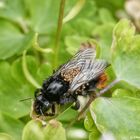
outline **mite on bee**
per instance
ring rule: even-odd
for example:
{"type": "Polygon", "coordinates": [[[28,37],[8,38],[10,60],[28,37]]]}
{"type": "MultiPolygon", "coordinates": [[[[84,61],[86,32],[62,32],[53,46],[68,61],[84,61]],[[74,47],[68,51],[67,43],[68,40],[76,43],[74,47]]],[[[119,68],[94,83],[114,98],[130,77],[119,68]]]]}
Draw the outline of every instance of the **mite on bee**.
{"type": "Polygon", "coordinates": [[[76,53],[72,59],[65,64],[61,66],[54,72],[52,76],[51,76],[43,82],[41,89],[36,90],[35,95],[35,99],[33,107],[34,111],[37,115],[47,116],[51,116],[55,115],[56,111],[56,104],[61,105],[63,105],[69,103],[74,103],[76,104],[72,107],[75,109],[79,109],[80,105],[79,101],[78,100],[78,96],[87,96],[94,92],[97,88],[103,88],[105,84],[106,80],[106,76],[103,71],[107,68],[108,64],[105,60],[96,59],[96,47],[93,45],[89,43],[84,43],[86,44],[82,44],[80,50],[76,53]]]}

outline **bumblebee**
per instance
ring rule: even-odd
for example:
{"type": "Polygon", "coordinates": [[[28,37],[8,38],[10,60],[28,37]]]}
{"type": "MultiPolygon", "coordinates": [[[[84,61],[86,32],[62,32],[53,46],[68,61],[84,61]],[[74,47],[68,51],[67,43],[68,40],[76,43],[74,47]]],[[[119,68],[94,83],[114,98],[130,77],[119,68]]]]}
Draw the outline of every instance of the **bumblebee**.
{"type": "Polygon", "coordinates": [[[106,80],[106,76],[103,71],[107,68],[108,64],[105,60],[102,60],[96,59],[96,46],[89,43],[84,43],[86,44],[81,44],[80,50],[76,53],[72,59],[63,65],[58,68],[50,77],[43,82],[42,87],[41,89],[37,89],[35,93],[35,100],[33,106],[34,111],[37,115],[44,116],[54,116],[56,112],[56,105],[64,105],[68,103],[75,103],[74,107],[73,108],[78,110],[80,107],[80,103],[78,99],[78,96],[87,96],[94,92],[97,88],[103,88],[105,85],[106,80]]]}

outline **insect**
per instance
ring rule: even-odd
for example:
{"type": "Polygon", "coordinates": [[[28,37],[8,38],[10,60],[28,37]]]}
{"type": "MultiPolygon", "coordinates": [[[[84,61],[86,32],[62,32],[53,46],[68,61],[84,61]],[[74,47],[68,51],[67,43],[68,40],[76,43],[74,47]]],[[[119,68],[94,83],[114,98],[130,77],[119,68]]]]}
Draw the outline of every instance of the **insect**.
{"type": "Polygon", "coordinates": [[[72,107],[75,109],[79,109],[80,105],[80,103],[78,99],[78,96],[86,96],[90,95],[90,93],[94,91],[99,87],[103,88],[106,80],[106,75],[105,77],[104,70],[107,68],[108,64],[105,60],[102,60],[96,59],[96,47],[93,45],[89,43],[84,43],[86,44],[82,44],[80,50],[76,53],[72,59],[63,65],[58,68],[50,77],[43,82],[42,87],[41,89],[36,90],[35,95],[35,99],[33,107],[36,114],[39,115],[47,116],[51,116],[55,115],[56,109],[55,104],[62,105],[69,103],[74,103],[76,104],[72,107]]]}

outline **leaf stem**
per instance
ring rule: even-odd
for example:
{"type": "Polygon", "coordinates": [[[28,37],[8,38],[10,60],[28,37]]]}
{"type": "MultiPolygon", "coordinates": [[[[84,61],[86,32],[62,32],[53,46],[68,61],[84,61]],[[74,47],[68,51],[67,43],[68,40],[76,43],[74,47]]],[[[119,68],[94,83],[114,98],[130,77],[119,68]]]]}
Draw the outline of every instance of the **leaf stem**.
{"type": "Polygon", "coordinates": [[[26,22],[21,18],[17,21],[17,23],[23,32],[24,34],[25,32],[25,34],[29,32],[29,30],[26,22]]]}
{"type": "Polygon", "coordinates": [[[59,43],[61,35],[63,21],[64,11],[65,4],[65,0],[61,0],[60,4],[59,15],[57,28],[56,37],[54,50],[55,54],[54,63],[54,67],[57,67],[58,60],[59,48],[59,43]]]}
{"type": "Polygon", "coordinates": [[[121,80],[117,79],[116,79],[113,81],[107,86],[103,89],[101,90],[97,93],[96,92],[96,96],[95,93],[91,94],[90,98],[86,105],[84,107],[79,113],[77,119],[79,120],[82,115],[93,101],[94,100],[98,97],[102,95],[108,91],[109,90],[121,80]]]}
{"type": "Polygon", "coordinates": [[[63,24],[71,20],[72,19],[80,12],[84,5],[86,0],[78,0],[77,2],[70,11],[64,18],[63,20],[63,24]]]}
{"type": "Polygon", "coordinates": [[[119,82],[121,81],[118,79],[116,79],[113,81],[107,86],[103,89],[98,92],[96,96],[98,97],[104,94],[105,93],[115,85],[119,82]]]}
{"type": "Polygon", "coordinates": [[[33,48],[40,52],[45,53],[50,53],[51,52],[52,54],[53,50],[50,48],[45,48],[45,49],[40,47],[38,41],[38,33],[35,33],[33,44],[33,48]]]}
{"type": "Polygon", "coordinates": [[[29,83],[31,83],[34,87],[39,88],[40,88],[40,86],[37,82],[32,76],[28,70],[27,66],[26,57],[26,49],[23,53],[22,60],[22,66],[23,72],[25,76],[25,77],[29,83]]]}
{"type": "Polygon", "coordinates": [[[108,91],[110,89],[121,80],[117,79],[116,79],[107,86],[103,89],[99,91],[99,92],[95,94],[95,92],[92,93],[94,94],[91,94],[89,99],[85,106],[83,108],[79,113],[75,120],[74,120],[69,124],[67,128],[71,127],[75,122],[76,120],[80,120],[81,117],[86,110],[93,101],[98,97],[102,95],[108,91]]]}

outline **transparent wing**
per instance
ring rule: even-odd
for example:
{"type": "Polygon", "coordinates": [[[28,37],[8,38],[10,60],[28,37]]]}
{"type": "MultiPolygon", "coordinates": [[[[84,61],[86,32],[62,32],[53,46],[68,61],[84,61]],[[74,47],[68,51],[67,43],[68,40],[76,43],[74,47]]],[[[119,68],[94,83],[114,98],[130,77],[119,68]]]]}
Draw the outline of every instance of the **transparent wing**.
{"type": "Polygon", "coordinates": [[[86,62],[83,66],[80,73],[76,76],[75,77],[72,82],[70,86],[70,91],[72,92],[76,90],[77,88],[86,83],[92,80],[93,79],[97,78],[99,76],[103,73],[105,69],[108,65],[106,61],[102,60],[86,60],[86,62]]]}
{"type": "Polygon", "coordinates": [[[87,59],[89,59],[94,60],[96,55],[96,51],[95,47],[90,47],[92,46],[85,48],[81,48],[75,55],[71,60],[62,66],[57,70],[56,74],[60,74],[58,73],[63,72],[71,69],[80,68],[80,70],[85,63],[87,59]]]}
{"type": "Polygon", "coordinates": [[[91,60],[95,59],[96,53],[95,49],[93,48],[85,48],[87,49],[83,49],[79,51],[77,51],[79,52],[75,54],[75,55],[70,62],[65,65],[65,69],[66,67],[67,69],[71,67],[72,65],[72,67],[75,66],[76,63],[76,66],[80,66],[80,67],[84,64],[87,59],[93,59],[91,60]]]}

